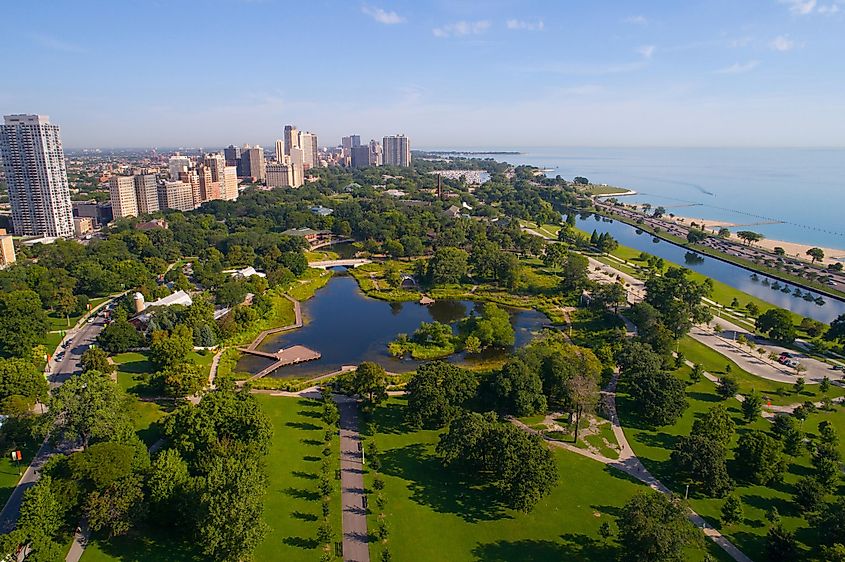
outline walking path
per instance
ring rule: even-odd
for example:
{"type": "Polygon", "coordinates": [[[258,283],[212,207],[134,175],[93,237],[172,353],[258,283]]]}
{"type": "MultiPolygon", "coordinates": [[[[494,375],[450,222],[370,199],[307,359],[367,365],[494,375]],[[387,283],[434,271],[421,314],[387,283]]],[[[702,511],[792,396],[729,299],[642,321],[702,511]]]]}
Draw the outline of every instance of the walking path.
{"type": "MultiPolygon", "coordinates": [[[[551,439],[515,419],[509,420],[525,431],[539,436],[552,445],[587,457],[617,469],[635,478],[657,491],[667,495],[673,494],[671,490],[651,475],[633,451],[625,435],[618,418],[615,401],[618,378],[618,373],[615,373],[603,394],[609,411],[613,432],[620,447],[618,459],[613,459],[576,447],[571,444],[551,439]]],[[[688,515],[689,520],[707,536],[717,544],[737,562],[751,562],[750,558],[726,538],[717,530],[708,525],[703,518],[690,508],[688,515]]]]}
{"type": "Polygon", "coordinates": [[[281,295],[294,304],[294,308],[295,320],[294,324],[262,331],[246,348],[250,350],[254,350],[263,342],[265,338],[272,334],[294,329],[302,327],[303,323],[302,319],[301,306],[300,302],[286,294],[281,295]]]}
{"type": "Polygon", "coordinates": [[[342,522],[343,532],[343,558],[345,562],[369,562],[368,536],[365,504],[366,494],[363,477],[364,470],[363,465],[362,441],[358,431],[358,403],[353,399],[340,396],[334,396],[340,410],[340,451],[342,522]]]}
{"type": "Polygon", "coordinates": [[[90,539],[90,532],[87,521],[83,519],[76,531],[74,533],[74,539],[70,549],[65,559],[66,562],[78,562],[82,556],[86,547],[90,539]]]}

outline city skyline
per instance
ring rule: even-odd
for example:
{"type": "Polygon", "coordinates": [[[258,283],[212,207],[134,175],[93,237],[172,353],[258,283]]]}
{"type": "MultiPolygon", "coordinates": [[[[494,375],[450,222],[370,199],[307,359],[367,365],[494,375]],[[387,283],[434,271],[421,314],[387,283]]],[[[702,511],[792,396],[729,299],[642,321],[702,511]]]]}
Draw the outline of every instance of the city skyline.
{"type": "MultiPolygon", "coordinates": [[[[2,114],[44,114],[63,127],[66,148],[217,146],[247,143],[272,146],[285,123],[299,123],[318,134],[323,146],[334,146],[352,129],[368,140],[403,130],[419,148],[585,146],[844,146],[845,103],[838,94],[845,86],[843,63],[845,4],[840,0],[767,0],[676,3],[660,2],[637,6],[619,2],[584,5],[550,5],[541,2],[441,3],[414,4],[409,2],[353,3],[324,7],[266,1],[144,3],[141,17],[167,12],[169,21],[192,21],[190,26],[145,26],[145,35],[126,33],[123,23],[139,16],[136,5],[78,2],[54,6],[41,17],[37,33],[26,26],[11,26],[0,40],[6,59],[6,83],[0,97],[2,114]],[[191,73],[191,80],[184,81],[184,65],[166,64],[170,58],[192,49],[216,60],[222,74],[191,73]],[[279,21],[290,22],[284,41],[308,43],[310,57],[271,57],[283,40],[267,31],[279,21]],[[338,64],[349,52],[337,45],[341,36],[379,54],[379,65],[338,64]],[[254,26],[230,26],[224,34],[206,34],[207,28],[252,20],[254,26]],[[154,70],[154,79],[137,82],[137,74],[154,70]],[[321,61],[333,69],[331,73],[320,73],[321,61]]],[[[25,21],[26,5],[6,6],[8,22],[25,21]]]]}

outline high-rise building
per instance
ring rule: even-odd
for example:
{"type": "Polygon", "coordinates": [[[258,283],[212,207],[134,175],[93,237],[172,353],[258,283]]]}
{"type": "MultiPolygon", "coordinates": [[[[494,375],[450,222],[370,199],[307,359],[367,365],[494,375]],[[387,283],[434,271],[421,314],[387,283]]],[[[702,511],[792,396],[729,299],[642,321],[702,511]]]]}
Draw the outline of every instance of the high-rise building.
{"type": "Polygon", "coordinates": [[[13,241],[13,236],[6,233],[6,229],[0,229],[0,269],[7,267],[16,261],[16,256],[13,241]]]}
{"type": "Polygon", "coordinates": [[[168,166],[169,168],[169,177],[173,180],[179,180],[181,173],[190,171],[191,161],[187,156],[181,155],[178,152],[169,158],[168,166]]]}
{"type": "Polygon", "coordinates": [[[250,177],[257,181],[263,181],[265,178],[265,171],[264,152],[262,148],[256,145],[255,147],[245,146],[241,154],[241,167],[238,174],[243,177],[250,177]]]}
{"type": "Polygon", "coordinates": [[[235,201],[238,197],[238,185],[237,168],[233,166],[225,166],[224,170],[223,181],[221,192],[222,199],[235,201]]]}
{"type": "Polygon", "coordinates": [[[113,176],[109,179],[110,197],[114,218],[135,217],[139,216],[135,184],[133,176],[113,176]]]}
{"type": "Polygon", "coordinates": [[[361,142],[360,141],[360,135],[351,135],[346,137],[342,137],[342,147],[347,151],[356,146],[360,146],[361,142]]]}
{"type": "Polygon", "coordinates": [[[193,208],[198,207],[203,201],[201,191],[199,175],[196,170],[191,170],[187,172],[182,172],[179,177],[179,181],[190,185],[192,194],[193,208]]]}
{"type": "Polygon", "coordinates": [[[288,163],[268,163],[266,166],[266,178],[267,186],[276,188],[279,187],[294,187],[292,165],[288,163]]]}
{"type": "Polygon", "coordinates": [[[193,201],[193,190],[191,185],[182,181],[166,181],[159,185],[158,192],[160,209],[172,209],[184,211],[193,210],[195,207],[193,201]]]}
{"type": "Polygon", "coordinates": [[[299,148],[299,132],[296,126],[292,125],[286,125],[284,129],[284,152],[287,156],[291,154],[291,148],[299,148]]]}
{"type": "Polygon", "coordinates": [[[160,210],[158,200],[156,176],[153,174],[134,175],[134,185],[137,204],[137,208],[139,215],[150,214],[160,210]]]}
{"type": "Polygon", "coordinates": [[[369,143],[369,164],[372,166],[381,166],[383,163],[383,150],[381,145],[377,140],[372,139],[369,143]]]}
{"type": "Polygon", "coordinates": [[[304,170],[304,153],[302,149],[294,146],[291,150],[288,163],[291,165],[292,181],[293,187],[298,187],[303,184],[304,170]]]}
{"type": "Polygon", "coordinates": [[[366,145],[362,146],[355,146],[351,148],[351,166],[354,168],[363,168],[371,165],[370,162],[370,150],[369,146],[366,145]]]}
{"type": "Polygon", "coordinates": [[[411,160],[410,142],[408,137],[402,134],[392,136],[385,136],[383,139],[383,144],[384,164],[398,166],[406,167],[410,166],[411,160]]]}
{"type": "Polygon", "coordinates": [[[285,154],[284,144],[284,140],[280,139],[275,141],[275,158],[277,163],[283,163],[285,154]]]}
{"type": "Polygon", "coordinates": [[[221,198],[221,186],[220,182],[214,181],[211,166],[204,162],[197,165],[197,174],[199,178],[200,195],[201,199],[199,203],[219,199],[221,198]]]}
{"type": "Polygon", "coordinates": [[[11,206],[14,233],[21,236],[73,237],[73,216],[65,162],[58,125],[50,124],[48,116],[32,115],[6,115],[0,130],[0,159],[4,168],[11,206]]]}
{"type": "Polygon", "coordinates": [[[316,134],[308,132],[302,132],[300,135],[300,147],[303,151],[303,161],[304,169],[309,169],[319,165],[318,151],[317,138],[316,134]]]}
{"type": "Polygon", "coordinates": [[[238,166],[241,156],[241,151],[240,147],[236,147],[233,145],[229,145],[229,147],[225,148],[224,151],[226,166],[238,166]]]}

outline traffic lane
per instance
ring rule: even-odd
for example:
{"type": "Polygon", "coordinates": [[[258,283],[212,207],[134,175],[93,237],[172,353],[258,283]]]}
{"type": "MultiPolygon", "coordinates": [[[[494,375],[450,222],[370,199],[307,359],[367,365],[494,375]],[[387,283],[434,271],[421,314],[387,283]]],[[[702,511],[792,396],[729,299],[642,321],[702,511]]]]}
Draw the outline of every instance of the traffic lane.
{"type": "Polygon", "coordinates": [[[105,326],[105,319],[97,315],[92,322],[85,324],[63,349],[62,354],[62,358],[54,369],[54,371],[50,378],[51,383],[59,384],[74,374],[81,370],[81,356],[96,340],[99,334],[105,326]]]}

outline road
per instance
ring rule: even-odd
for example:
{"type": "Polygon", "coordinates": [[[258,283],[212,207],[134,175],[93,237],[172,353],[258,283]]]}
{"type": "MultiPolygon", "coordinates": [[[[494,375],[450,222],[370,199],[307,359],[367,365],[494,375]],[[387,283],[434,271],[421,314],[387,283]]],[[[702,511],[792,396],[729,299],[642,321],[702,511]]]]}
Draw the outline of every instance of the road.
{"type": "MultiPolygon", "coordinates": [[[[94,321],[90,323],[85,322],[78,330],[72,330],[66,338],[64,347],[60,346],[59,350],[48,365],[50,372],[48,379],[51,389],[59,386],[69,378],[81,370],[80,364],[81,356],[96,339],[105,324],[103,318],[95,317],[94,321]]],[[[24,492],[37,482],[40,476],[40,469],[50,456],[58,450],[45,442],[39,450],[25,472],[0,513],[0,533],[6,533],[12,530],[16,525],[24,492]]]]}
{"type": "Polygon", "coordinates": [[[369,562],[368,532],[367,526],[366,492],[363,477],[363,456],[360,450],[363,442],[358,432],[358,406],[355,400],[336,395],[335,400],[338,404],[340,415],[340,447],[342,524],[343,532],[343,561],[348,562],[369,562]]]}

